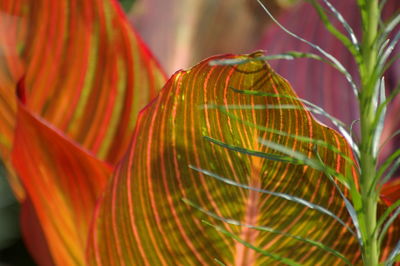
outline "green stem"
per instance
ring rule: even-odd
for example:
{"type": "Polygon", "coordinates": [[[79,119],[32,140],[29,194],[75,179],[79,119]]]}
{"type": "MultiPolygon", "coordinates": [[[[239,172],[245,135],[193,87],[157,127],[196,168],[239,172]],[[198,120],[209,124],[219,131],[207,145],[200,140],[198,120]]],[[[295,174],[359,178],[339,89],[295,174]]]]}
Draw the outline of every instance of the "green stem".
{"type": "Polygon", "coordinates": [[[373,103],[373,98],[375,94],[376,86],[379,79],[376,75],[376,64],[378,60],[378,50],[376,46],[376,41],[378,33],[378,24],[380,16],[377,0],[364,0],[362,7],[364,15],[362,19],[363,25],[363,31],[362,54],[363,61],[360,67],[360,74],[362,89],[360,93],[360,117],[361,128],[360,161],[361,175],[360,180],[362,204],[362,210],[359,214],[360,223],[363,230],[363,240],[364,244],[363,253],[364,264],[368,266],[377,266],[379,263],[379,255],[380,251],[378,243],[378,237],[375,229],[377,224],[377,213],[378,193],[375,189],[371,189],[374,183],[374,179],[377,173],[376,166],[376,159],[373,150],[374,132],[375,134],[374,121],[377,107],[373,103]]]}
{"type": "Polygon", "coordinates": [[[364,50],[363,52],[365,60],[365,65],[367,68],[367,72],[371,74],[374,70],[376,64],[377,56],[377,50],[375,46],[376,41],[377,37],[380,14],[378,2],[377,0],[367,0],[366,6],[367,10],[367,14],[366,29],[363,42],[363,46],[364,50]]]}
{"type": "Polygon", "coordinates": [[[362,211],[360,215],[364,228],[364,248],[363,252],[365,265],[370,266],[374,266],[378,265],[379,259],[379,250],[377,233],[375,229],[377,224],[377,206],[378,196],[375,189],[369,190],[373,184],[374,177],[376,176],[376,158],[373,158],[371,146],[371,124],[369,121],[370,116],[364,113],[361,117],[361,121],[363,121],[362,130],[362,140],[360,149],[361,155],[360,165],[361,167],[361,179],[360,177],[361,185],[362,211]]]}

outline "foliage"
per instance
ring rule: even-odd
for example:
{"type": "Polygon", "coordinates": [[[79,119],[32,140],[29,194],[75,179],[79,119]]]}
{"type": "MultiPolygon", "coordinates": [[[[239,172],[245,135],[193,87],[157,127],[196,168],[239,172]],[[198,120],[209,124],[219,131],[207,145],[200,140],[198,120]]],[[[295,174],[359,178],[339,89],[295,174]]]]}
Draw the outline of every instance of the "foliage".
{"type": "Polygon", "coordinates": [[[162,71],[140,39],[131,29],[122,10],[114,0],[91,0],[79,5],[73,0],[55,2],[47,0],[35,1],[20,0],[0,2],[0,31],[5,37],[0,40],[0,100],[0,154],[7,168],[14,191],[22,205],[22,229],[32,253],[40,265],[106,265],[110,264],[177,265],[218,264],[253,265],[279,263],[292,265],[307,264],[358,264],[373,265],[394,263],[400,252],[399,181],[390,181],[399,166],[400,150],[396,150],[381,164],[377,164],[388,106],[400,91],[396,87],[387,94],[384,73],[397,58],[393,53],[400,36],[395,30],[400,22],[400,15],[396,14],[386,21],[381,21],[381,11],[386,1],[358,0],[357,5],[361,13],[362,37],[358,36],[340,12],[327,0],[310,0],[325,27],[347,49],[357,65],[356,76],[337,58],[318,45],[296,35],[280,24],[259,0],[260,5],[276,24],[290,36],[313,48],[313,52],[290,51],[277,55],[265,56],[259,52],[248,55],[225,55],[207,59],[190,69],[177,72],[166,82],[162,71]],[[288,82],[270,67],[266,60],[307,58],[327,63],[344,76],[358,104],[360,119],[360,140],[356,139],[351,129],[318,106],[297,97],[288,82]],[[324,115],[339,130],[340,134],[315,120],[312,114],[324,115]]]}

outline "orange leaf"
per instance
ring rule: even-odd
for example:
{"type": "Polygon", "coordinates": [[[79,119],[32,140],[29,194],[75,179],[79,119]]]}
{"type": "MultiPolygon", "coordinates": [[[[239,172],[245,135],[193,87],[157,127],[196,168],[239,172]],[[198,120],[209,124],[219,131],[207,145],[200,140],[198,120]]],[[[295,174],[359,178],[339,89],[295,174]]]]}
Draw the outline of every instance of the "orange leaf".
{"type": "Polygon", "coordinates": [[[7,31],[0,42],[0,55],[5,55],[5,59],[0,62],[0,117],[2,121],[0,128],[0,146],[1,158],[7,162],[9,156],[15,124],[16,109],[15,87],[21,77],[25,76],[26,98],[26,105],[29,110],[37,114],[101,159],[113,164],[117,162],[127,150],[139,110],[145,106],[165,82],[165,78],[157,64],[141,40],[133,31],[125,16],[115,0],[91,0],[85,1],[67,0],[63,1],[41,0],[34,1],[24,0],[13,0],[0,2],[0,33],[7,31]]]}
{"type": "Polygon", "coordinates": [[[104,189],[111,172],[111,167],[98,159],[67,139],[58,131],[50,127],[39,118],[32,114],[20,103],[12,155],[13,163],[24,186],[29,200],[31,200],[44,233],[54,260],[59,265],[69,265],[82,264],[89,224],[93,213],[97,198],[104,189]]]}

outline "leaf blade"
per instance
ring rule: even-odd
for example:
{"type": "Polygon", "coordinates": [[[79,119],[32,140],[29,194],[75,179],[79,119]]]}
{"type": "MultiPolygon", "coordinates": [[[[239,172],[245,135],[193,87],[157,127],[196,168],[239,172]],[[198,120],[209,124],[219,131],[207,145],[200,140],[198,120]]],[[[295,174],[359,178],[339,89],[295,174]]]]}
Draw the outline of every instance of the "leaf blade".
{"type": "MultiPolygon", "coordinates": [[[[352,263],[359,261],[361,256],[356,237],[340,226],[334,226],[330,216],[321,220],[318,211],[307,208],[300,208],[295,203],[236,186],[222,186],[220,182],[190,169],[189,165],[202,169],[208,169],[220,176],[228,176],[238,183],[257,188],[289,194],[320,205],[334,213],[351,227],[351,218],[346,209],[345,203],[332,200],[341,197],[331,180],[309,167],[253,156],[222,146],[212,145],[204,136],[253,151],[268,153],[273,151],[259,144],[259,137],[269,138],[312,157],[314,153],[312,143],[300,142],[288,136],[292,134],[328,142],[351,159],[351,150],[342,137],[314,120],[308,111],[299,109],[265,110],[258,108],[233,109],[229,111],[241,119],[231,119],[217,109],[197,108],[211,103],[228,107],[234,105],[255,106],[265,104],[302,106],[301,102],[291,98],[261,97],[237,93],[231,89],[262,91],[279,94],[295,95],[287,82],[276,74],[265,62],[253,60],[239,66],[210,66],[209,61],[223,59],[250,59],[260,54],[245,56],[227,56],[208,59],[189,70],[179,72],[170,79],[156,100],[140,114],[130,152],[114,174],[113,182],[108,189],[100,207],[89,243],[88,256],[90,264],[106,264],[115,261],[128,264],[135,262],[147,265],[167,263],[200,264],[215,263],[213,257],[225,264],[273,263],[268,257],[257,256],[256,252],[240,243],[236,243],[229,237],[201,225],[202,214],[186,205],[180,199],[185,198],[221,217],[236,220],[249,225],[275,225],[274,229],[283,231],[324,244],[347,256],[352,263]],[[246,125],[242,121],[263,125],[288,134],[277,134],[246,125]],[[321,226],[325,228],[324,232],[318,231],[321,226]],[[118,242],[117,247],[109,244],[118,242]]],[[[324,250],[309,249],[289,241],[280,241],[278,236],[244,227],[237,229],[214,220],[210,222],[237,236],[244,241],[281,257],[301,263],[312,263],[314,258],[323,256],[324,262],[333,263],[342,259],[324,250]]],[[[343,174],[347,171],[346,160],[326,145],[320,149],[320,157],[326,165],[343,174]]],[[[339,184],[346,196],[349,191],[339,184]]],[[[281,159],[282,154],[274,152],[281,159]]]]}
{"type": "Polygon", "coordinates": [[[10,163],[10,155],[16,118],[17,106],[16,87],[23,85],[27,108],[40,116],[100,158],[114,164],[120,160],[128,147],[138,112],[150,101],[165,82],[165,76],[160,67],[142,41],[132,29],[117,1],[111,0],[101,1],[91,0],[79,5],[72,1],[54,1],[45,0],[35,1],[17,0],[15,1],[1,1],[0,6],[0,32],[6,32],[0,43],[0,55],[4,55],[6,60],[1,60],[0,71],[0,116],[5,122],[0,125],[0,147],[1,157],[12,171],[10,163]]]}
{"type": "Polygon", "coordinates": [[[111,174],[111,166],[97,159],[92,155],[83,150],[34,116],[20,103],[14,146],[12,152],[13,164],[26,190],[27,197],[32,203],[43,230],[55,263],[84,264],[84,250],[90,222],[97,199],[105,187],[108,179],[111,174]]]}

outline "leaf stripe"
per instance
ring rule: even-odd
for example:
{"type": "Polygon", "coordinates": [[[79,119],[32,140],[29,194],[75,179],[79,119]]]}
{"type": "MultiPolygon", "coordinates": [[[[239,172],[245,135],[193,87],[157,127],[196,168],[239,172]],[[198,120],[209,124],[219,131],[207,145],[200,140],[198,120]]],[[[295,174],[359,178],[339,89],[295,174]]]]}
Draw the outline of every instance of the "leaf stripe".
{"type": "MultiPolygon", "coordinates": [[[[214,93],[212,98],[211,96],[211,100],[216,97],[215,90],[213,90],[213,86],[212,81],[210,82],[211,77],[213,73],[214,73],[219,69],[215,68],[211,68],[208,72],[204,81],[203,90],[204,94],[203,99],[204,99],[204,103],[208,103],[209,100],[207,96],[208,95],[209,87],[214,93]]],[[[207,133],[212,132],[213,127],[211,126],[210,117],[212,117],[212,114],[209,114],[208,110],[204,111],[205,122],[207,133]]],[[[217,132],[221,132],[220,137],[224,139],[220,126],[221,123],[218,116],[216,122],[213,126],[217,125],[218,127],[217,132]]],[[[237,178],[237,174],[234,168],[231,161],[229,161],[230,167],[233,173],[233,176],[237,178]]],[[[217,156],[217,152],[212,145],[211,147],[211,151],[214,156],[217,156]]],[[[229,78],[226,78],[224,84],[224,90],[228,86],[228,82],[229,78]]],[[[218,73],[217,80],[220,80],[223,73],[218,73]]],[[[231,215],[232,215],[235,210],[230,210],[230,209],[226,211],[231,215]]],[[[224,239],[224,243],[229,247],[229,242],[224,239]]],[[[228,75],[229,77],[234,73],[231,71],[228,75]]],[[[229,158],[227,151],[226,153],[226,157],[229,158]]],[[[244,197],[244,193],[239,196],[244,197]]],[[[183,190],[183,196],[186,196],[183,190]]],[[[219,211],[219,208],[216,208],[216,211],[219,211]]],[[[197,226],[198,221],[195,221],[197,226]]],[[[203,230],[202,227],[200,227],[200,230],[203,230]]],[[[234,249],[232,246],[232,253],[234,249]]],[[[230,228],[225,228],[228,230],[230,228]]],[[[198,226],[201,226],[199,223],[198,226]]]]}
{"type": "MultiPolygon", "coordinates": [[[[138,243],[138,247],[140,252],[141,257],[144,261],[145,265],[150,265],[146,257],[146,255],[142,247],[142,245],[140,241],[139,234],[134,220],[135,218],[133,202],[130,193],[127,193],[128,198],[129,214],[129,220],[131,228],[132,231],[133,229],[135,239],[138,243]]],[[[134,153],[134,149],[130,150],[128,162],[128,167],[131,168],[133,164],[134,153]]],[[[127,188],[127,192],[132,190],[132,186],[131,182],[132,180],[131,175],[128,171],[127,188]]],[[[133,145],[135,145],[137,140],[137,133],[136,131],[133,137],[133,145]]],[[[140,114],[138,118],[138,122],[139,124],[142,117],[140,114]]],[[[117,182],[113,185],[117,188],[117,182]]],[[[112,259],[112,256],[107,257],[112,259]]],[[[131,250],[127,250],[128,252],[131,250]]],[[[106,230],[106,228],[103,229],[106,230]]],[[[117,237],[119,236],[114,236],[117,237]]]]}

